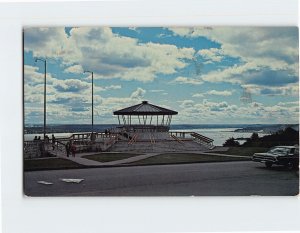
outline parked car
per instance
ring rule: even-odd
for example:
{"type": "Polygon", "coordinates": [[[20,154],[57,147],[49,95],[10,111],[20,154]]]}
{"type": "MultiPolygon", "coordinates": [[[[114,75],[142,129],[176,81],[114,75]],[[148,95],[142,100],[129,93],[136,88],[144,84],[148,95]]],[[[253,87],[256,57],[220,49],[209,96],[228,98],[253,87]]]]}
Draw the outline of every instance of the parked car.
{"type": "Polygon", "coordinates": [[[273,164],[286,166],[289,169],[298,168],[299,164],[299,147],[295,146],[278,146],[271,148],[268,152],[264,153],[255,153],[252,158],[253,161],[258,162],[264,163],[266,167],[270,168],[273,164]]]}

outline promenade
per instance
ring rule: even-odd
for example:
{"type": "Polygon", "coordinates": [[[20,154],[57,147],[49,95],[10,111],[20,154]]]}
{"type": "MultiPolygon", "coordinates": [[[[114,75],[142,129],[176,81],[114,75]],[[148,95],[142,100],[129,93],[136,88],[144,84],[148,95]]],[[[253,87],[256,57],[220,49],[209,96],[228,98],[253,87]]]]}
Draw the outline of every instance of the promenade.
{"type": "MultiPolygon", "coordinates": [[[[58,158],[67,159],[81,165],[92,167],[95,166],[95,167],[100,166],[109,166],[126,164],[146,159],[155,156],[162,154],[164,152],[150,153],[144,153],[141,155],[134,156],[129,158],[123,159],[107,162],[101,162],[85,158],[84,157],[88,155],[102,154],[100,152],[78,153],[73,158],[71,154],[68,158],[65,153],[62,153],[58,151],[55,151],[56,155],[58,158]]],[[[207,155],[214,155],[222,157],[243,158],[250,158],[247,156],[234,155],[218,153],[219,152],[223,152],[227,150],[227,148],[225,147],[218,147],[208,152],[196,151],[191,151],[187,152],[193,154],[191,153],[199,154],[199,153],[207,155]]],[[[113,155],[116,152],[112,152],[113,155]]],[[[105,152],[106,154],[110,152],[105,152]]]]}
{"type": "Polygon", "coordinates": [[[59,154],[57,157],[70,160],[79,164],[86,166],[108,166],[119,165],[134,162],[141,160],[146,159],[150,157],[157,155],[161,153],[147,153],[142,155],[138,155],[133,157],[128,158],[114,161],[108,162],[99,162],[97,161],[84,158],[82,157],[89,155],[99,154],[99,152],[91,152],[89,153],[82,153],[76,154],[76,157],[71,157],[73,156],[68,157],[64,155],[59,154]]]}

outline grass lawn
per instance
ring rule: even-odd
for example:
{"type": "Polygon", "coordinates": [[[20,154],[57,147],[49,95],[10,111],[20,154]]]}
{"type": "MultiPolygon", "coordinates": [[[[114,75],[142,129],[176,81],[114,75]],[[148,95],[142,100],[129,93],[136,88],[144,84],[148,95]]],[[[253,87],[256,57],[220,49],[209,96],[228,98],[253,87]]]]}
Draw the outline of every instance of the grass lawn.
{"type": "Polygon", "coordinates": [[[270,148],[258,147],[231,147],[227,150],[229,151],[215,152],[207,152],[210,153],[214,153],[227,154],[234,155],[247,156],[251,156],[255,153],[267,152],[269,149],[270,148]]]}
{"type": "Polygon", "coordinates": [[[246,161],[250,159],[246,158],[236,158],[219,156],[211,155],[197,154],[189,153],[191,154],[183,153],[164,153],[166,154],[162,154],[142,160],[131,163],[129,164],[132,165],[137,165],[166,164],[187,163],[191,163],[212,162],[216,162],[235,161],[246,161]]]}
{"type": "Polygon", "coordinates": [[[80,168],[85,167],[72,161],[60,158],[48,158],[50,159],[44,158],[46,159],[32,159],[24,160],[24,171],[44,170],[60,169],[67,168],[80,168]]]}
{"type": "Polygon", "coordinates": [[[141,154],[125,153],[101,153],[97,154],[84,156],[82,157],[84,158],[100,162],[109,162],[124,159],[140,155],[141,154]]]}

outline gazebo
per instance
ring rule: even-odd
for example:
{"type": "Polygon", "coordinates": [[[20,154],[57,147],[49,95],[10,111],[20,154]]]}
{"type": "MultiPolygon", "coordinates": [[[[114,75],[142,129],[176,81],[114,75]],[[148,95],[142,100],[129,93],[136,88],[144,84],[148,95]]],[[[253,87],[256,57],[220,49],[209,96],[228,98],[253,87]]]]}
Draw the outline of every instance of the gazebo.
{"type": "Polygon", "coordinates": [[[177,115],[178,112],[148,103],[148,101],[142,101],[142,103],[116,111],[113,114],[118,116],[119,127],[128,132],[168,132],[170,127],[171,120],[173,115],[177,115]]]}

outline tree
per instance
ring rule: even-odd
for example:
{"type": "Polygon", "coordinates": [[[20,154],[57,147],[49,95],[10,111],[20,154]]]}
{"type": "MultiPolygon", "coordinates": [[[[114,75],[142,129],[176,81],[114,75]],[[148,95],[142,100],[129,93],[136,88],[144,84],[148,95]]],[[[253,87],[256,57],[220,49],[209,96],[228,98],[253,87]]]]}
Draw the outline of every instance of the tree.
{"type": "Polygon", "coordinates": [[[258,141],[259,139],[258,133],[255,133],[255,132],[251,135],[251,139],[250,137],[251,141],[258,141]]]}
{"type": "Polygon", "coordinates": [[[286,145],[284,146],[299,144],[299,131],[296,130],[290,127],[287,128],[283,130],[280,130],[272,134],[264,136],[260,138],[254,132],[252,135],[242,146],[249,147],[270,147],[282,145],[286,145]]]}
{"type": "Polygon", "coordinates": [[[232,147],[236,147],[240,145],[238,141],[234,141],[236,140],[232,137],[228,139],[227,139],[223,145],[223,146],[232,147]]]}

